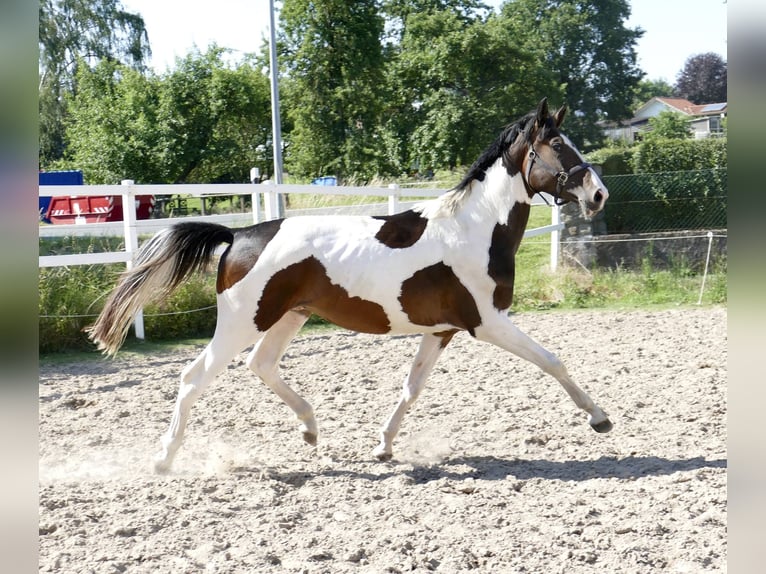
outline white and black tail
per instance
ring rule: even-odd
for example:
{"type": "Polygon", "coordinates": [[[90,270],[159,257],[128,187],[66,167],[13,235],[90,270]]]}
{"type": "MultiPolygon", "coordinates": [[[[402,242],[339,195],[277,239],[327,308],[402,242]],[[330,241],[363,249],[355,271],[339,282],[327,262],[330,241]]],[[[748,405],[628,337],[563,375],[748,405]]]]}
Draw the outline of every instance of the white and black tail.
{"type": "Polygon", "coordinates": [[[194,273],[203,270],[209,265],[217,246],[223,243],[233,243],[233,230],[221,225],[201,222],[183,222],[165,229],[143,244],[137,253],[133,268],[122,275],[117,285],[110,294],[102,311],[94,324],[86,329],[91,340],[106,354],[114,355],[125,340],[131,323],[137,312],[148,304],[168,296],[178,285],[194,273]]]}

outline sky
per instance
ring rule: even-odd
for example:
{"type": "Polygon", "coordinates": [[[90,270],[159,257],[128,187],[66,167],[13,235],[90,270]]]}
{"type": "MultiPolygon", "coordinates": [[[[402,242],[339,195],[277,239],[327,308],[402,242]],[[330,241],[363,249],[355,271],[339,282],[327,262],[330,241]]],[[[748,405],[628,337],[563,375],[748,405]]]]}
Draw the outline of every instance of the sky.
{"type": "MultiPolygon", "coordinates": [[[[195,46],[204,52],[211,43],[243,53],[258,52],[269,33],[269,0],[217,0],[213,2],[200,0],[122,0],[122,4],[128,11],[138,13],[144,18],[153,54],[150,64],[159,74],[175,67],[175,59],[187,55],[195,46]]],[[[727,4],[722,0],[630,0],[632,16],[625,22],[628,28],[642,28],[646,33],[637,43],[638,65],[646,74],[645,79],[656,80],[662,79],[672,85],[689,56],[713,51],[727,61],[727,4]]],[[[504,0],[484,0],[491,6],[499,6],[504,0]]],[[[276,1],[277,9],[282,3],[276,1]]]]}

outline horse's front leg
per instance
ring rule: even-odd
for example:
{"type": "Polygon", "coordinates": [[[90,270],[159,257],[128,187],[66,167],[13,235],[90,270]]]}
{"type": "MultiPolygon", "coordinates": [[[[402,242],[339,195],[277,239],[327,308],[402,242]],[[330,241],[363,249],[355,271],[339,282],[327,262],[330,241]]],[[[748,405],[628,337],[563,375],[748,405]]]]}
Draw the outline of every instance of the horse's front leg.
{"type": "Polygon", "coordinates": [[[381,461],[391,460],[392,456],[392,443],[398,432],[405,413],[418,397],[425,385],[426,380],[442,351],[454,336],[454,331],[443,335],[425,334],[422,339],[414,361],[410,371],[404,382],[402,394],[398,404],[381,429],[381,442],[373,451],[373,455],[381,461]]]}
{"type": "Polygon", "coordinates": [[[612,424],[602,409],[593,402],[589,395],[576,385],[570,377],[565,366],[554,354],[548,351],[520,330],[504,315],[499,314],[492,320],[487,322],[476,329],[476,339],[491,343],[509,351],[533,363],[557,379],[578,407],[589,414],[589,423],[593,429],[600,433],[609,432],[612,428],[612,424]]]}

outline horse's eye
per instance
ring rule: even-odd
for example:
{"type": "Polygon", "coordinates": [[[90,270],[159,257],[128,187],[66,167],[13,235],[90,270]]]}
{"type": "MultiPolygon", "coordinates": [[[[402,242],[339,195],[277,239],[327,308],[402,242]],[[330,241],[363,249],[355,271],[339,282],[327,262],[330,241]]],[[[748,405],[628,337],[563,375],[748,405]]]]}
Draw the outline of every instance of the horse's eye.
{"type": "Polygon", "coordinates": [[[556,143],[552,143],[552,148],[555,150],[553,151],[560,152],[562,149],[562,144],[559,142],[554,142],[556,143]]]}

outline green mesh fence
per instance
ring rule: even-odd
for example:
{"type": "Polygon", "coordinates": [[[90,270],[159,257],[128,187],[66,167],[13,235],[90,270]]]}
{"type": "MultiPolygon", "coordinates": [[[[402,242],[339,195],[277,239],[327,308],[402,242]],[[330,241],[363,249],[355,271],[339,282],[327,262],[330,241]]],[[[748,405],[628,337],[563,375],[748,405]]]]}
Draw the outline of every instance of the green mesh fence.
{"type": "Polygon", "coordinates": [[[608,234],[727,228],[727,169],[709,169],[705,170],[605,176],[601,177],[610,194],[603,211],[608,234]]]}

